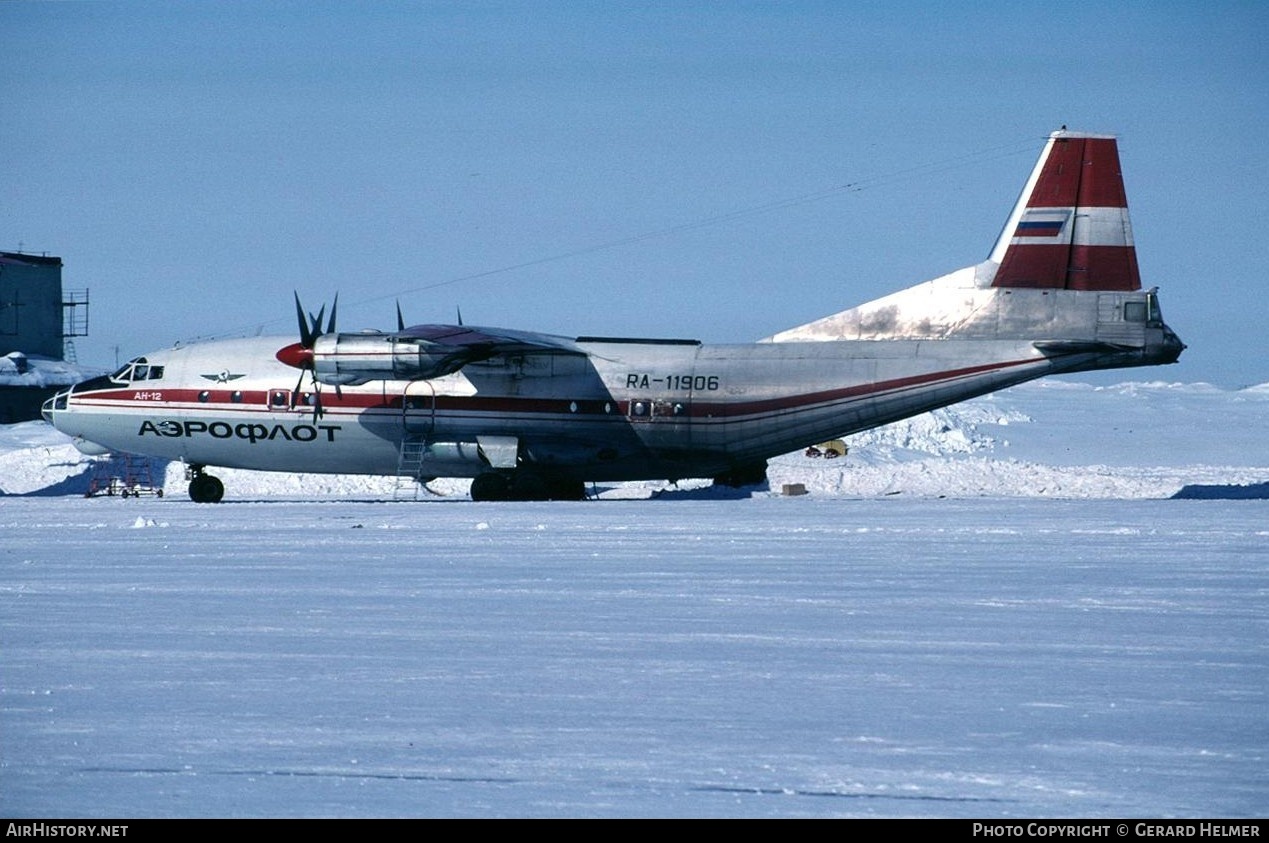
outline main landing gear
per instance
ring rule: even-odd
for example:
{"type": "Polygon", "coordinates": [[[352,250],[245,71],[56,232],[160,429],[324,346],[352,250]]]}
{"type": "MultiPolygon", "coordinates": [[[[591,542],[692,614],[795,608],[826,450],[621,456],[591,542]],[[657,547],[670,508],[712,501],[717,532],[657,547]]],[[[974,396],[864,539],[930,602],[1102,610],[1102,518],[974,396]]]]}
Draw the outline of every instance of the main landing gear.
{"type": "Polygon", "coordinates": [[[536,501],[559,500],[581,500],[585,498],[585,483],[581,480],[521,470],[507,473],[487,472],[473,479],[470,492],[473,501],[536,501]]]}
{"type": "Polygon", "coordinates": [[[735,466],[727,472],[713,478],[713,485],[718,486],[736,488],[742,488],[748,486],[765,484],[768,480],[766,473],[767,465],[766,460],[759,462],[735,466]]]}
{"type": "Polygon", "coordinates": [[[186,473],[189,480],[188,493],[192,501],[200,503],[216,503],[222,500],[224,493],[224,487],[222,481],[215,476],[203,473],[203,465],[192,465],[187,467],[186,473]]]}

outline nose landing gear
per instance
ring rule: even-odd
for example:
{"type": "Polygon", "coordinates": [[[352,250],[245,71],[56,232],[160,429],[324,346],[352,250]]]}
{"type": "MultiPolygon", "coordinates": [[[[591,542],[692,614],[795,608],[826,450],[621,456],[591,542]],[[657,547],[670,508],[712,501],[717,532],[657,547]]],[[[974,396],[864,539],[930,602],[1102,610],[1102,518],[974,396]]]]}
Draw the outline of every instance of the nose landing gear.
{"type": "Polygon", "coordinates": [[[192,501],[199,503],[216,503],[222,500],[224,493],[224,487],[222,482],[219,478],[203,472],[204,466],[198,465],[189,465],[186,470],[186,475],[189,480],[188,493],[192,501]]]}

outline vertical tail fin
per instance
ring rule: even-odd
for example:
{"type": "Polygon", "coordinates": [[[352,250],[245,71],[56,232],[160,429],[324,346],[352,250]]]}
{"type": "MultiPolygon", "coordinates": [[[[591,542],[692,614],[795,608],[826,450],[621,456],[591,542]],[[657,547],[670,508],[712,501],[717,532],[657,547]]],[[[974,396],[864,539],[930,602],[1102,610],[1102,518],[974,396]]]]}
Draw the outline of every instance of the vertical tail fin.
{"type": "Polygon", "coordinates": [[[999,266],[991,286],[1121,291],[1140,290],[1141,284],[1115,137],[1078,133],[1062,130],[1052,134],[990,257],[999,266]]]}

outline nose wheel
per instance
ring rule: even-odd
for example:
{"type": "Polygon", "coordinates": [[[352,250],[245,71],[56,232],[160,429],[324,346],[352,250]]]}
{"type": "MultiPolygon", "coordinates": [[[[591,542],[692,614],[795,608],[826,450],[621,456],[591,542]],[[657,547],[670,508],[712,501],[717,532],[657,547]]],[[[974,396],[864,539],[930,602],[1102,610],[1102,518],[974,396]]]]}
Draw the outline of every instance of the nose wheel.
{"type": "Polygon", "coordinates": [[[190,478],[188,493],[191,500],[198,503],[216,503],[222,500],[224,493],[224,487],[222,481],[215,476],[203,473],[201,466],[191,466],[189,472],[190,478]]]}

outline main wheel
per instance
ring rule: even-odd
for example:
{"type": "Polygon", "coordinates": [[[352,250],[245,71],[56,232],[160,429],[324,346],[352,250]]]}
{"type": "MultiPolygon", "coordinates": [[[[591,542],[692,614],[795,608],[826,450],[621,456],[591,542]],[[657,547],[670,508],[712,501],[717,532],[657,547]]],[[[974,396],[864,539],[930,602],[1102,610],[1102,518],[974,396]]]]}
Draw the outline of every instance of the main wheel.
{"type": "Polygon", "coordinates": [[[535,473],[522,471],[517,473],[512,480],[510,491],[510,499],[524,501],[547,501],[550,497],[547,481],[540,475],[535,473]]]}
{"type": "Polygon", "coordinates": [[[767,482],[766,472],[767,462],[761,462],[736,466],[726,473],[715,477],[713,481],[714,485],[736,488],[762,484],[767,482]]]}
{"type": "Polygon", "coordinates": [[[585,484],[582,480],[555,476],[548,480],[550,500],[585,500],[585,484]]]}
{"type": "Polygon", "coordinates": [[[223,483],[215,476],[204,474],[199,474],[190,481],[188,491],[192,501],[202,503],[215,503],[222,500],[224,492],[223,483]]]}
{"type": "Polygon", "coordinates": [[[501,474],[493,472],[487,472],[474,478],[471,485],[470,494],[473,501],[481,502],[486,501],[501,501],[509,499],[510,485],[508,478],[501,474]]]}

